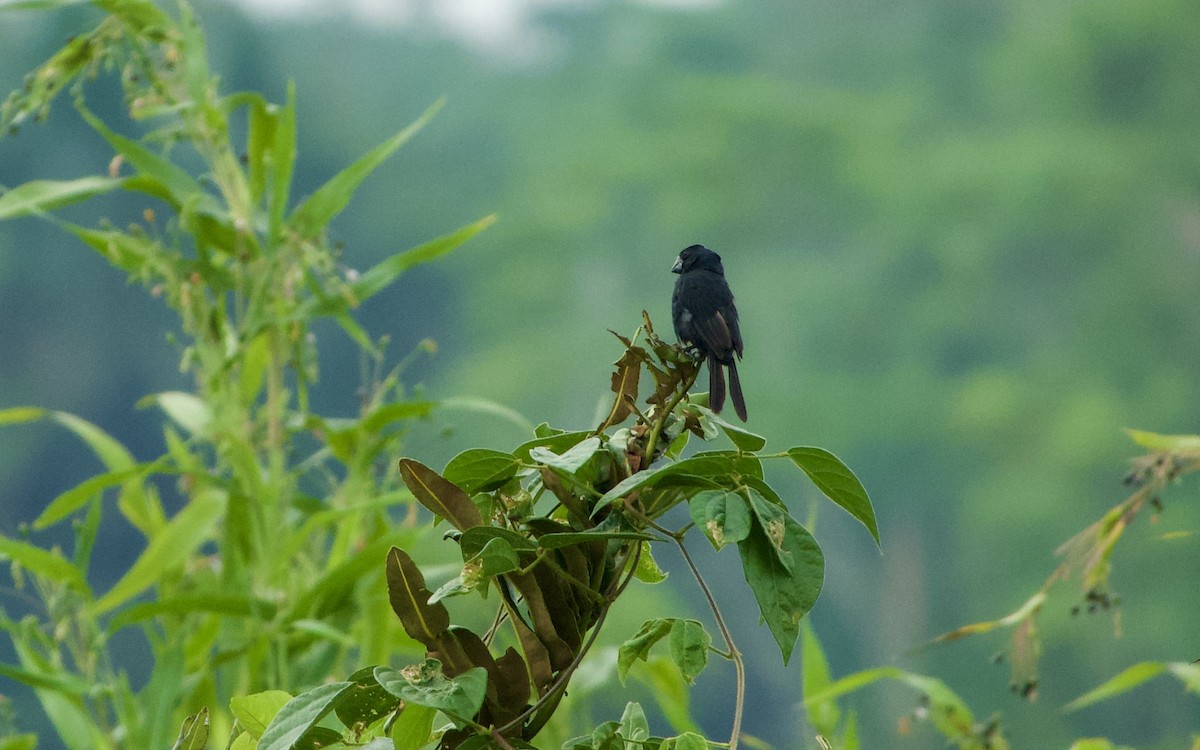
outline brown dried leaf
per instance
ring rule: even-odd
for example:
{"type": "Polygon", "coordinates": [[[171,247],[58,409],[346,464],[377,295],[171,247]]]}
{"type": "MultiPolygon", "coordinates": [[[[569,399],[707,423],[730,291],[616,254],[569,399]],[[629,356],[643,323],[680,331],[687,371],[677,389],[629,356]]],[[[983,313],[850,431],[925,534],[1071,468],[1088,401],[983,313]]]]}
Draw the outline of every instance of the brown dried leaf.
{"type": "Polygon", "coordinates": [[[400,460],[399,467],[403,481],[419,502],[432,512],[448,521],[457,528],[464,531],[470,528],[483,525],[482,516],[466,492],[456,485],[450,482],[428,467],[415,460],[405,458],[400,460]]]}

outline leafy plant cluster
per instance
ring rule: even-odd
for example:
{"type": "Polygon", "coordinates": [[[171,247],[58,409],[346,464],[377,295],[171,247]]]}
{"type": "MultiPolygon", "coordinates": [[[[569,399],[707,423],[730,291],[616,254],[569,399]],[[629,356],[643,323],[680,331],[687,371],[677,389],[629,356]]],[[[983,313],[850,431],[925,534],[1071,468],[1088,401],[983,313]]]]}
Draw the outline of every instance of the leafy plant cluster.
{"type": "MultiPolygon", "coordinates": [[[[406,421],[428,414],[435,404],[408,394],[400,381],[401,365],[384,369],[384,341],[375,341],[354,321],[353,310],[414,266],[450,251],[492,222],[491,216],[421,246],[396,253],[361,273],[344,266],[326,230],[367,175],[422,127],[437,106],[301,199],[291,195],[296,151],[295,94],[277,105],[250,91],[222,95],[208,67],[202,35],[188,4],[181,3],[177,20],[146,0],[96,0],[103,17],[36,70],[2,107],[5,130],[44,115],[60,92],[71,90],[79,114],[116,152],[106,172],[67,180],[35,180],[0,193],[0,219],[38,216],[72,234],[165,302],[179,316],[181,365],[195,389],[152,394],[141,403],[164,411],[164,454],[144,462],[98,426],[77,416],[32,406],[0,410],[0,425],[50,420],[77,435],[103,464],[103,471],[54,498],[21,536],[0,536],[0,552],[25,603],[0,610],[0,630],[12,645],[16,662],[0,665],[0,674],[32,690],[63,745],[73,749],[169,747],[183,716],[205,706],[225,706],[234,695],[319,682],[364,660],[379,663],[410,644],[389,620],[380,562],[394,545],[411,546],[425,533],[413,514],[398,524],[390,510],[413,502],[393,468],[406,421]],[[313,323],[324,316],[334,319],[362,351],[363,385],[358,413],[348,418],[320,415],[311,409],[308,396],[319,375],[313,323]],[[108,590],[96,591],[91,583],[101,525],[117,513],[141,535],[144,549],[108,590]],[[91,113],[83,95],[86,81],[110,73],[119,77],[139,138],[122,135],[91,113]],[[107,192],[124,195],[140,218],[126,226],[80,225],[51,212],[107,192]],[[110,645],[115,635],[139,632],[153,658],[147,683],[135,689],[110,645]],[[32,534],[71,521],[75,544],[69,551],[39,546],[32,534]]],[[[210,715],[211,730],[229,734],[233,720],[223,708],[210,715]]]]}
{"type": "MultiPolygon", "coordinates": [[[[525,748],[555,712],[571,677],[594,642],[609,609],[634,577],[655,584],[664,578],[653,558],[654,543],[674,544],[691,561],[682,539],[697,527],[717,550],[736,544],[748,585],[787,662],[798,638],[801,620],[816,600],[823,582],[824,560],[820,548],[762,476],[764,459],[789,458],[831,499],[853,514],[878,538],[874,513],[863,486],[839,460],[820,448],[795,448],[778,454],[763,453],[765,439],[725,421],[702,405],[705,396],[688,397],[699,367],[689,353],[656,337],[648,317],[632,338],[619,337],[625,346],[612,377],[613,407],[596,430],[566,432],[542,425],[533,439],[508,452],[474,448],[454,457],[440,474],[413,459],[401,459],[398,470],[415,499],[452,527],[445,536],[457,543],[464,563],[460,574],[431,592],[411,555],[397,547],[387,552],[386,571],[390,602],[406,633],[426,647],[426,661],[397,670],[382,665],[288,700],[256,739],[260,748],[278,750],[320,739],[323,744],[388,734],[399,748],[420,748],[433,739],[443,748],[525,748]],[[451,623],[444,599],[475,593],[498,598],[493,624],[482,634],[451,623]],[[734,447],[683,455],[691,437],[709,441],[724,434],[734,447]],[[688,504],[690,520],[674,531],[660,525],[663,515],[681,503],[688,504]],[[649,373],[653,388],[644,413],[637,403],[643,374],[649,373]],[[342,726],[332,730],[325,720],[332,713],[342,726]],[[449,723],[433,725],[435,710],[449,723]],[[633,416],[633,425],[608,432],[633,416]]],[[[709,590],[697,573],[720,627],[726,650],[714,649],[712,637],[698,621],[674,618],[650,620],[618,652],[621,677],[658,642],[667,639],[673,659],[688,682],[703,670],[712,650],[734,661],[739,675],[731,747],[739,742],[744,676],[740,656],[709,590]]],[[[632,704],[621,722],[610,722],[564,746],[572,750],[616,748],[635,740],[647,747],[704,747],[704,738],[689,732],[669,739],[650,736],[639,708],[632,704]]]]}

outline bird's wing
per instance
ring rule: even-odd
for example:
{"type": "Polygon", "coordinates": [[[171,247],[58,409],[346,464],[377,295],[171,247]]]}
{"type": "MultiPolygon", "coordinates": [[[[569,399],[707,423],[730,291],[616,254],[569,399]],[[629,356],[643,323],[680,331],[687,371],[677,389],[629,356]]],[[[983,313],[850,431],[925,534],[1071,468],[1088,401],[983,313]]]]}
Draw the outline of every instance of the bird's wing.
{"type": "Polygon", "coordinates": [[[734,348],[733,335],[724,315],[720,310],[705,318],[694,317],[691,322],[692,327],[697,337],[704,345],[707,350],[718,355],[718,359],[725,359],[734,348]]]}

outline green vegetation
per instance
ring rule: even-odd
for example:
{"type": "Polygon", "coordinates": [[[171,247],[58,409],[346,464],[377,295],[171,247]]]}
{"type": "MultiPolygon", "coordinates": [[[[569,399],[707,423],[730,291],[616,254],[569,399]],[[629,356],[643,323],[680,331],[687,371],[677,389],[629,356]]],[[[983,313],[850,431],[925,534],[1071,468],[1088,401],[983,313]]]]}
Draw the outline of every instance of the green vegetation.
{"type": "MultiPolygon", "coordinates": [[[[779,670],[775,628],[754,628],[758,608],[738,606],[745,575],[729,553],[696,560],[744,653],[749,682],[744,731],[778,746],[901,747],[1180,747],[1195,743],[1194,563],[1200,518],[1186,446],[1138,436],[1155,463],[1181,469],[1118,504],[1123,424],[1187,433],[1200,424],[1196,239],[1197,9],[1178,0],[1053,7],[1023,1],[983,7],[924,0],[870,7],[780,2],[685,11],[637,5],[548,9],[534,20],[549,53],[481,53],[439,36],[420,18],[395,34],[328,23],[255,24],[220,4],[200,5],[220,90],[200,66],[155,67],[199,46],[189,23],[139,49],[125,30],[171,27],[145,3],[18,2],[0,25],[0,89],[9,90],[72,36],[52,75],[37,76],[3,111],[22,131],[0,141],[5,222],[0,223],[4,427],[0,436],[0,531],[18,580],[3,596],[10,631],[35,649],[1,647],[0,738],[79,718],[101,716],[100,732],[151,716],[147,739],[166,747],[180,727],[146,700],[193,712],[210,705],[214,746],[226,742],[230,695],[250,722],[324,678],[361,683],[360,666],[418,662],[426,649],[406,634],[389,604],[379,556],[401,541],[436,589],[463,569],[423,523],[391,457],[404,453],[434,467],[469,449],[509,453],[532,435],[508,407],[541,421],[589,430],[610,412],[606,372],[617,351],[603,328],[628,331],[641,308],[664,320],[672,255],[695,240],[722,251],[747,324],[744,384],[755,405],[753,431],[785,446],[818,442],[847,458],[872,492],[888,555],[880,560],[841,513],[824,514],[803,477],[766,461],[763,476],[823,544],[829,580],[792,664],[779,670]],[[375,144],[445,94],[449,105],[393,161],[376,163],[410,133],[375,144]],[[414,267],[480,227],[494,210],[504,217],[460,252],[414,267]],[[264,509],[230,524],[217,510],[253,496],[264,509]],[[78,118],[71,113],[72,73],[91,79],[78,118]],[[985,630],[1013,636],[1000,667],[988,666],[999,641],[985,630]],[[122,289],[126,276],[145,283],[157,300],[122,289]],[[1058,569],[1050,553],[1065,538],[1074,540],[1058,569]],[[285,159],[290,120],[303,146],[285,159]],[[955,644],[920,649],[941,631],[955,644]],[[348,188],[375,167],[348,205],[348,188]]],[[[625,737],[676,732],[681,744],[726,736],[735,696],[733,677],[711,666],[697,679],[686,648],[637,663],[638,643],[714,627],[702,601],[688,608],[670,597],[685,586],[630,587],[612,616],[563,703],[575,726],[544,729],[545,748],[603,725],[625,737]],[[608,685],[623,674],[644,711],[608,685]]],[[[708,520],[689,503],[664,528],[708,520]]],[[[688,571],[673,552],[660,560],[678,582],[688,571]]],[[[451,616],[478,633],[488,626],[461,610],[451,616]]]]}

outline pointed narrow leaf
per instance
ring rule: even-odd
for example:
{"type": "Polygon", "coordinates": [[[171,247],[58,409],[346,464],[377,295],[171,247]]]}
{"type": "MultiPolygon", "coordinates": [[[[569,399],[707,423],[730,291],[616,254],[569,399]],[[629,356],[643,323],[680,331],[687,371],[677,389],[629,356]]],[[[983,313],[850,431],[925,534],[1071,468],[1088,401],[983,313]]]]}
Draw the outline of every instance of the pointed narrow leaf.
{"type": "Polygon", "coordinates": [[[426,124],[442,106],[445,101],[439,100],[422,114],[418,119],[344,169],[319,188],[292,213],[288,220],[293,230],[303,237],[315,237],[336,216],[344,209],[363,180],[426,124]]]}
{"type": "Polygon", "coordinates": [[[141,173],[161,183],[169,191],[169,200],[177,210],[185,205],[196,195],[202,192],[198,183],[182,168],[157,154],[133,140],[117,134],[111,130],[97,117],[81,105],[79,109],[81,115],[88,124],[105,138],[116,152],[121,155],[141,173]]]}
{"type": "Polygon", "coordinates": [[[1158,662],[1141,662],[1127,668],[1107,681],[1070,702],[1063,708],[1067,711],[1073,711],[1126,692],[1163,673],[1167,667],[1166,663],[1158,662]]]}
{"type": "Polygon", "coordinates": [[[215,494],[197,496],[151,539],[147,547],[120,580],[91,607],[96,616],[110,610],[157,583],[164,575],[180,566],[200,547],[207,542],[211,531],[223,513],[225,505],[223,497],[215,494]]]}
{"type": "MultiPolygon", "coordinates": [[[[809,621],[805,619],[802,623],[802,694],[806,701],[812,696],[826,689],[831,684],[831,676],[826,655],[809,621]]],[[[834,736],[840,719],[840,711],[835,700],[827,700],[806,705],[809,721],[815,730],[823,735],[834,736]]]]}
{"type": "Polygon", "coordinates": [[[291,80],[288,85],[286,105],[279,111],[275,129],[274,140],[270,154],[272,176],[270,186],[269,242],[273,244],[280,241],[289,199],[296,152],[295,82],[291,80]]]}
{"type": "Polygon", "coordinates": [[[638,660],[647,661],[650,650],[656,643],[669,635],[675,618],[646,620],[637,633],[631,638],[622,643],[618,650],[618,675],[623,685],[630,668],[638,660]]]}
{"type": "Polygon", "coordinates": [[[464,490],[441,476],[428,467],[414,460],[405,458],[400,460],[399,465],[402,479],[419,502],[435,514],[448,521],[457,528],[464,531],[474,527],[483,525],[483,519],[478,509],[464,490]]]}
{"type": "Polygon", "coordinates": [[[450,626],[449,613],[442,604],[428,604],[432,594],[426,586],[424,579],[411,557],[398,548],[393,547],[387,555],[386,576],[391,606],[408,635],[432,650],[436,649],[442,635],[450,626]]]}
{"type": "Polygon", "coordinates": [[[1200,435],[1167,435],[1133,429],[1126,429],[1125,431],[1133,441],[1142,447],[1152,451],[1179,453],[1192,452],[1200,450],[1200,435]]]}
{"type": "Polygon", "coordinates": [[[864,487],[850,469],[831,453],[819,447],[796,447],[788,450],[788,455],[793,461],[828,498],[842,507],[865,526],[880,546],[880,541],[875,514],[869,497],[864,487]]]}
{"type": "Polygon", "coordinates": [[[35,421],[42,418],[47,414],[47,410],[37,407],[12,407],[6,409],[0,410],[0,425],[25,423],[35,421]]]}
{"type": "Polygon", "coordinates": [[[0,194],[0,220],[41,215],[59,208],[81,202],[96,195],[106,193],[124,186],[125,179],[91,176],[70,180],[61,181],[51,180],[39,180],[28,182],[0,194]]]}
{"type": "Polygon", "coordinates": [[[257,746],[258,750],[291,750],[298,740],[332,710],[335,701],[344,693],[354,687],[355,683],[347,681],[327,684],[320,686],[289,700],[278,712],[262,735],[257,746]]]}
{"type": "Polygon", "coordinates": [[[83,571],[57,553],[49,551],[25,542],[0,536],[0,559],[6,559],[37,575],[71,587],[81,592],[89,592],[83,571]]]}
{"type": "Polygon", "coordinates": [[[416,247],[392,255],[361,274],[350,286],[351,293],[354,299],[360,303],[371,297],[388,286],[403,273],[413,267],[433,260],[452,251],[495,222],[497,216],[493,214],[484,217],[449,234],[436,238],[416,247]]]}

